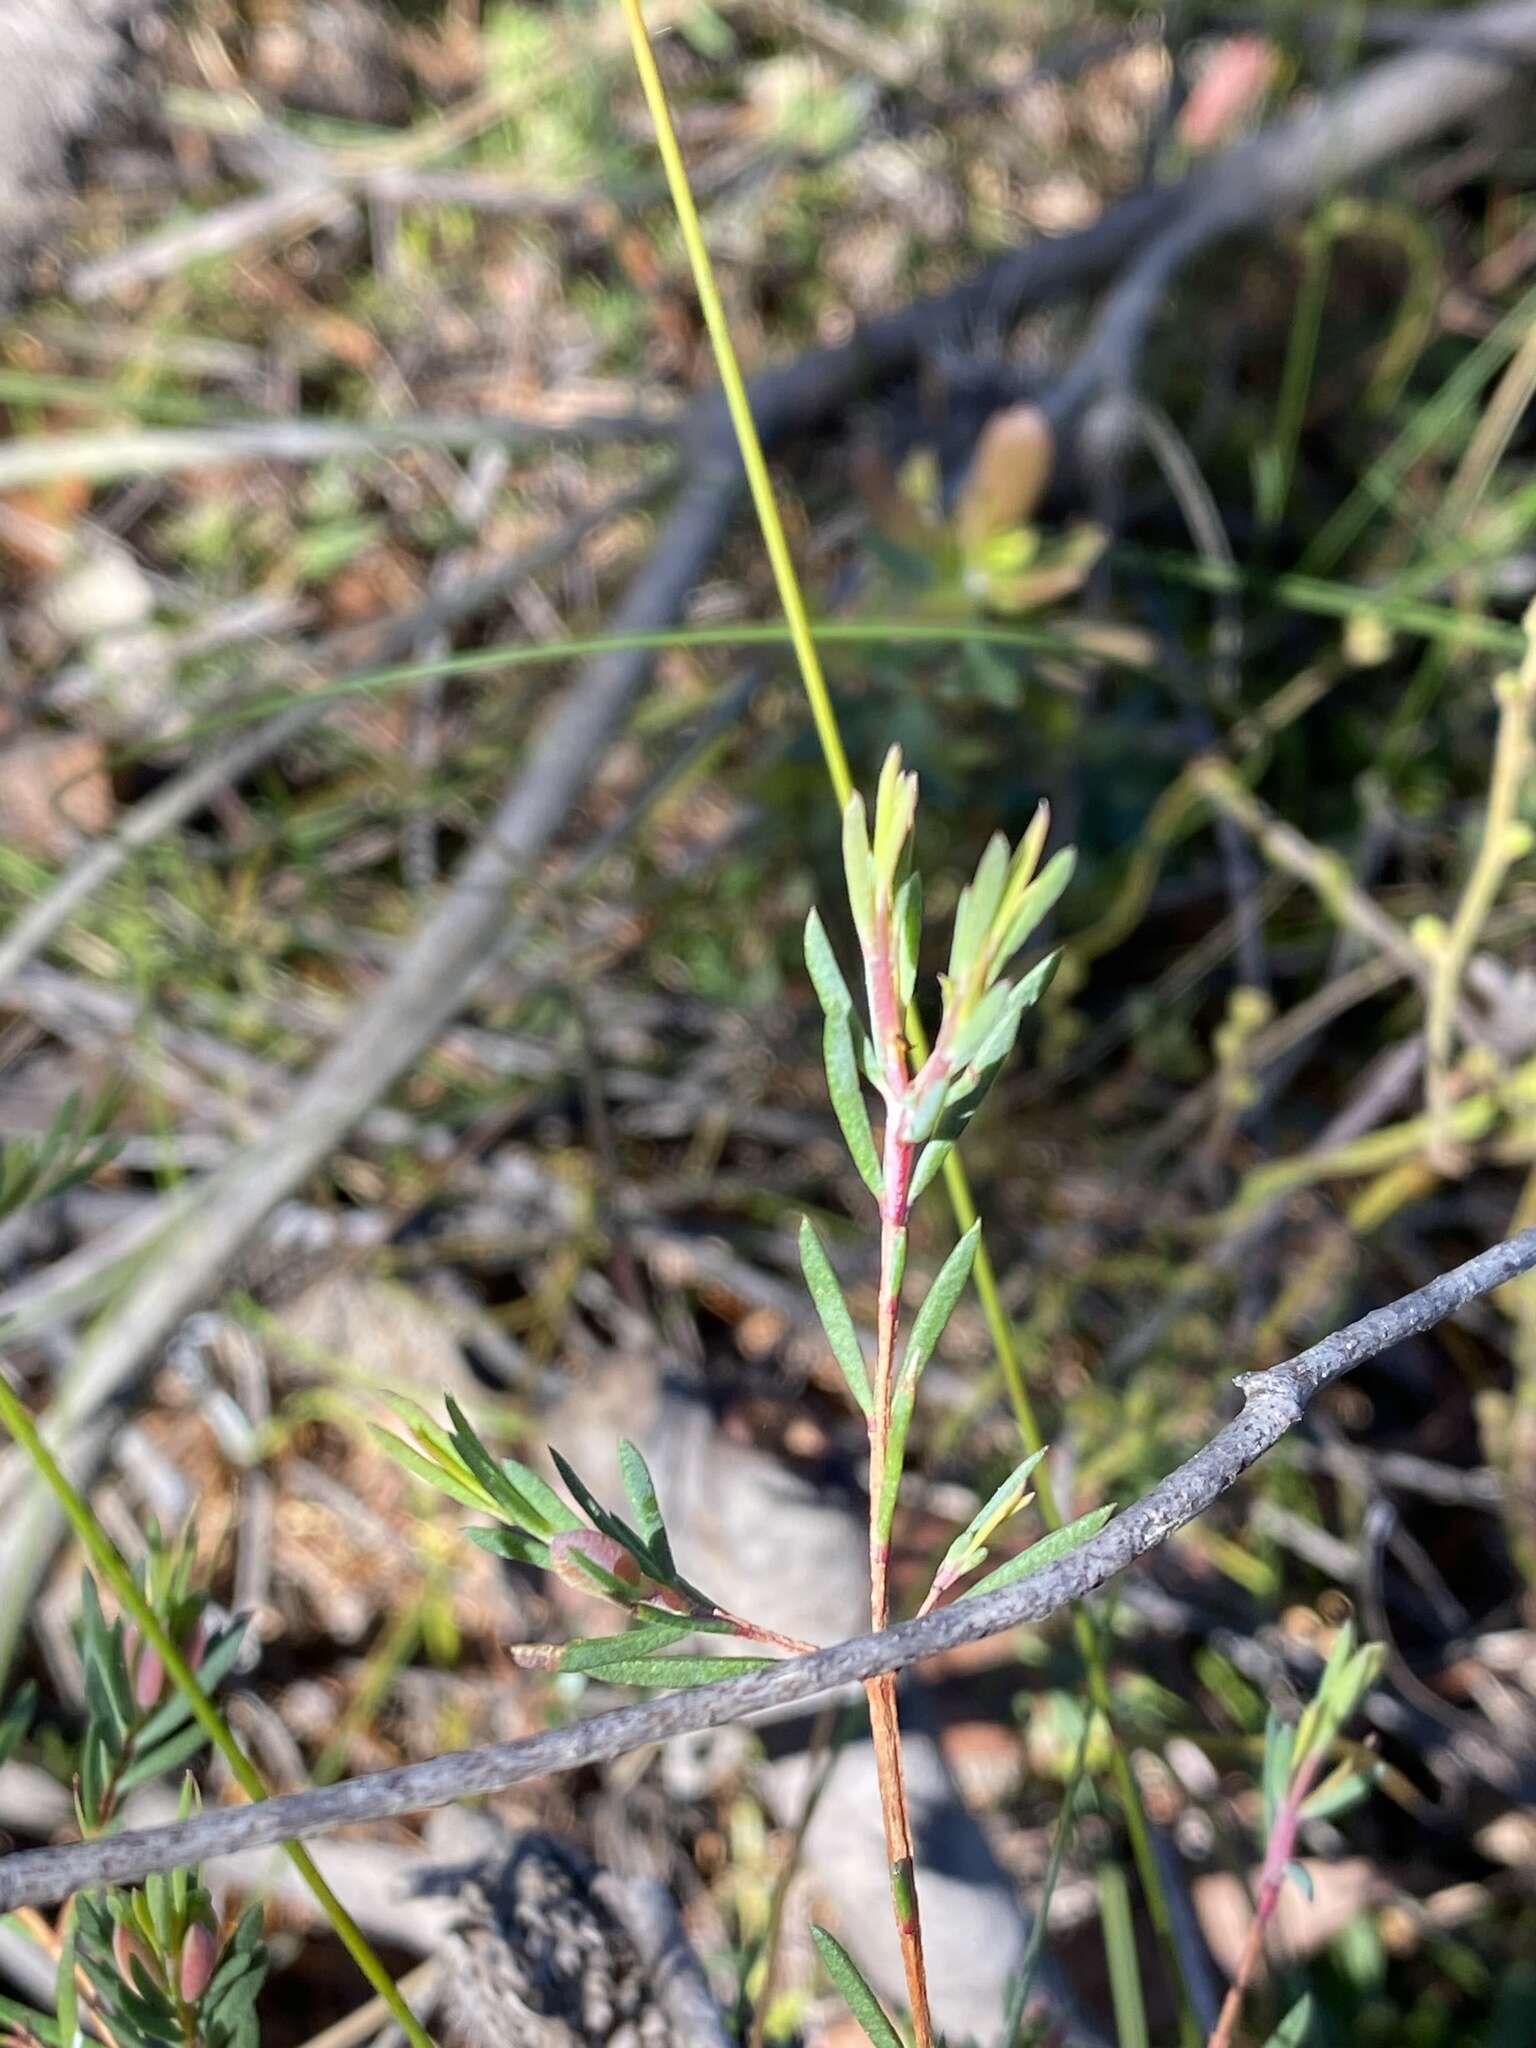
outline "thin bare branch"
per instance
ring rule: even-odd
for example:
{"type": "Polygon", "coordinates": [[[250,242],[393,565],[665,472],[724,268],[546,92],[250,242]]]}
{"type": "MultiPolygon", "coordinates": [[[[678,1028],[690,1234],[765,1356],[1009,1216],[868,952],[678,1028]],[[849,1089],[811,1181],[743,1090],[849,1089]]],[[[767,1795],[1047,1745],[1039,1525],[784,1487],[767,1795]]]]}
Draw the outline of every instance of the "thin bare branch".
{"type": "Polygon", "coordinates": [[[665,1696],[526,1739],[466,1751],[241,1808],[211,1811],[186,1822],[80,1844],[21,1852],[0,1860],[0,1913],[59,1900],[76,1890],[98,1884],[135,1882],[152,1871],[428,1808],[620,1756],[641,1747],[807,1700],[1020,1625],[1033,1625],[1089,1594],[1211,1506],[1300,1419],[1310,1399],[1324,1386],[1408,1337],[1417,1335],[1536,1265],[1536,1228],[1505,1241],[1267,1371],[1238,1376],[1243,1410],[1191,1458],[1074,1553],[991,1595],[962,1600],[912,1621],[715,1685],[665,1696]]]}
{"type": "Polygon", "coordinates": [[[411,414],[395,420],[350,421],[305,419],[233,422],[186,428],[135,428],[12,441],[0,451],[0,491],[71,476],[99,484],[253,461],[311,463],[342,456],[368,456],[410,447],[468,451],[488,444],[539,449],[551,440],[666,439],[675,429],[671,419],[615,413],[574,420],[522,418],[491,414],[460,417],[411,414]]]}

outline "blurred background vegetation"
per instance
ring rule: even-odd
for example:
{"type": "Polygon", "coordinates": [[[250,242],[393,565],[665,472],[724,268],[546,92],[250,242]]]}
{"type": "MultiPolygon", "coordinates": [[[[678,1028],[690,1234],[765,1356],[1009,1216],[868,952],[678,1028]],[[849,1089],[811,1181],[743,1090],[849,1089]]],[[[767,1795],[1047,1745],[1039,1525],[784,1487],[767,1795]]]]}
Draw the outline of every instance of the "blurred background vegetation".
{"type": "MultiPolygon", "coordinates": [[[[1168,428],[1126,451],[1112,505],[1063,446],[1044,495],[966,553],[963,487],[988,418],[1049,396],[1090,330],[1091,298],[964,329],[795,451],[776,478],[813,613],[864,631],[824,650],[858,782],[896,740],[918,771],[934,931],[994,829],[1018,837],[1042,797],[1080,864],[1054,925],[1065,963],[968,1143],[994,1261],[1067,1512],[1138,1496],[1232,1412],[1231,1376],[1273,1362],[1536,1216],[1536,918],[1528,681],[1521,619],[1536,590],[1536,242],[1528,95],[1518,75],[1478,121],[1197,260],[1167,296],[1137,382],[1168,428]]],[[[451,880],[588,640],[655,541],[680,421],[714,375],[618,10],[586,0],[186,0],[116,20],[109,72],[20,239],[1,345],[0,911],[12,924],[230,736],[309,707],[288,738],[114,868],[0,984],[0,1135],[21,1139],[110,1088],[111,1157],[0,1227],[0,1319],[9,1371],[39,1410],[84,1329],[112,1312],[136,1230],[258,1141],[451,880]]],[[[557,1631],[546,1593],[469,1550],[367,1436],[376,1389],[459,1396],[508,1448],[545,1435],[538,1415],[640,1353],[688,1383],[719,1431],[852,1500],[860,1442],[797,1281],[798,1215],[817,1216],[864,1311],[876,1276],[819,1074],[819,1020],[798,951],[806,908],[838,901],[836,814],[786,649],[730,641],[777,610],[758,539],[745,521],[723,549],[652,681],[545,857],[514,956],[490,960],[455,1022],[283,1207],[136,1389],[92,1498],[118,1543],[196,1508],[199,1558],[221,1602],[255,1609],[261,1656],[238,1680],[230,1719],[285,1788],[529,1730],[605,1698],[600,1686],[510,1669],[505,1643],[557,1631]]],[[[1267,1705],[1305,1694],[1347,1617],[1387,1652],[1359,1725],[1381,1760],[1373,1800],[1305,1838],[1314,1896],[1288,1907],[1253,2024],[1311,1988],[1316,2042],[1508,2048],[1536,2039],[1536,1292],[1522,1286],[1343,1382],[1252,1478],[1117,1589],[1106,1608],[1116,1717],[1199,1938],[1224,1968],[1242,1944],[1267,1705]]],[[[650,15],[737,345],[749,374],[790,361],[1224,151],[1455,15],[1298,6],[1141,8],[968,0],[681,0],[650,15]]],[[[742,1761],[681,1787],[647,1760],[503,1802],[669,1883],[723,2000],[787,2043],[852,2039],[806,1943],[791,1931],[763,1990],[796,1830],[765,1808],[742,1761]]],[[[1021,1900],[1037,1898],[1085,1720],[1083,1680],[1066,1626],[939,1667],[929,1683],[947,1760],[1021,1900]]],[[[1018,1454],[1005,1386],[979,1313],[964,1305],[932,1382],[897,1574],[909,1589],[1018,1454]]],[[[1097,1732],[1050,1918],[1081,2001],[1130,2048],[1098,1932],[1102,1873],[1127,1861],[1097,1732]]],[[[297,2043],[356,2001],[338,1950],[286,1895],[270,1908],[263,2039],[297,2043]]],[[[19,1640],[46,1707],[25,1768],[79,1715],[78,1556],[62,1552],[19,1640]]],[[[1176,2039],[1170,1994],[1132,1889],[1152,2040],[1176,2039]]],[[[0,1769],[0,1828],[34,1841],[60,1823],[27,1807],[0,1769]]],[[[953,1233],[931,1197],[913,1256],[935,1266],[953,1233]]],[[[385,1915],[371,1930],[402,1969],[414,1940],[385,1915]]]]}

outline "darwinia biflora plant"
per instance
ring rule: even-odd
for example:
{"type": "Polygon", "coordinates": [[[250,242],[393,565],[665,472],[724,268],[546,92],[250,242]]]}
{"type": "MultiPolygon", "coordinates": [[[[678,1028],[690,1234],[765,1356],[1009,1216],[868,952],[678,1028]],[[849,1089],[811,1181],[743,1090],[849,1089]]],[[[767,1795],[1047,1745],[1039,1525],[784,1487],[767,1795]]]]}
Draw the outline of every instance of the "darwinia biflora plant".
{"type": "MultiPolygon", "coordinates": [[[[1049,819],[1043,805],[1017,848],[995,836],[957,906],[948,973],[940,978],[941,1020],[930,1052],[915,1059],[902,1022],[914,994],[922,916],[920,880],[910,867],[918,785],[893,748],[880,776],[871,833],[863,800],[855,794],[845,808],[843,841],[849,903],[862,957],[868,1023],[859,1015],[820,918],[813,910],[804,933],[808,969],[824,1013],[824,1057],[830,1096],[852,1158],[879,1210],[880,1274],[873,1378],[828,1254],[808,1220],[801,1225],[800,1252],[808,1289],[869,1436],[871,1626],[889,1622],[889,1566],[894,1516],[919,1382],[971,1273],[980,1226],[969,1229],[949,1255],[902,1338],[903,1283],[911,1209],[965,1129],[1013,1047],[1023,1014],[1048,983],[1053,958],[1010,980],[1004,970],[1054,906],[1071,876],[1072,854],[1062,851],[1040,868],[1049,819]],[[878,1147],[864,1094],[866,1081],[884,1107],[878,1147]]],[[[766,1662],[763,1656],[690,1655],[679,1646],[702,1632],[793,1654],[811,1647],[725,1609],[680,1573],[646,1460],[628,1441],[618,1447],[629,1520],[606,1508],[557,1451],[551,1453],[569,1501],[521,1461],[495,1458],[451,1397],[446,1430],[408,1400],[388,1399],[412,1441],[379,1430],[381,1443],[406,1470],[492,1521],[467,1533],[489,1553],[547,1569],[563,1582],[626,1609],[630,1626],[615,1635],[517,1647],[513,1656],[528,1667],[586,1673],[607,1683],[665,1687],[708,1683],[766,1662]]],[[[927,2048],[931,2031],[893,1677],[868,1684],[894,1903],[917,2042],[927,2048]]],[[[982,1569],[996,1531],[1025,1504],[1038,1450],[1012,1471],[948,1549],[921,1606],[924,1613],[982,1569]]],[[[1106,1505],[1062,1527],[968,1586],[962,1597],[993,1590],[1042,1568],[1094,1534],[1113,1510],[1106,1505]]],[[[817,1946],[868,2035],[879,2044],[898,2038],[844,1949],[822,1929],[817,1946]]]]}
{"type": "MultiPolygon", "coordinates": [[[[117,2048],[256,2048],[255,2000],[267,1970],[259,1906],[254,1906],[226,1933],[195,1870],[180,1868],[132,1890],[116,1887],[76,1895],[53,1925],[31,1910],[18,1915],[25,1928],[57,1961],[56,2011],[51,2016],[0,1998],[0,2037],[19,2043],[71,2048],[90,2030],[117,2048]]],[[[191,1764],[209,1741],[186,1696],[170,1687],[162,1658],[129,1618],[105,1619],[95,1579],[86,1573],[76,1629],[86,1718],[72,1754],[59,1759],[72,1780],[77,1824],[84,1840],[111,1833],[120,1822],[122,1803],[137,1786],[191,1764]]],[[[150,1611],[210,1692],[233,1668],[243,1639],[243,1621],[211,1626],[207,1595],[195,1585],[191,1536],[168,1543],[153,1528],[135,1580],[150,1611]]],[[[36,1699],[27,1687],[0,1720],[0,1763],[27,1739],[36,1699]]],[[[193,1811],[196,1790],[189,1776],[183,1781],[180,1818],[193,1811]]]]}
{"type": "MultiPolygon", "coordinates": [[[[1000,833],[991,840],[957,906],[938,1029],[926,1057],[916,1058],[904,1023],[915,991],[922,920],[921,881],[911,864],[918,782],[892,747],[879,776],[872,831],[862,796],[851,795],[843,814],[843,856],[848,899],[862,960],[866,1018],[861,1021],[821,919],[813,909],[804,932],[807,966],[824,1013],[824,1060],[831,1099],[851,1155],[879,1211],[880,1257],[873,1380],[826,1250],[807,1220],[799,1233],[803,1271],[830,1345],[866,1421],[870,1450],[869,1532],[872,1627],[889,1622],[890,1539],[920,1378],[971,1275],[980,1225],[972,1225],[947,1257],[900,1344],[904,1280],[911,1209],[963,1133],[1015,1044],[1023,1013],[1042,994],[1056,961],[1051,955],[1014,980],[1004,971],[1056,903],[1071,877],[1074,856],[1064,849],[1040,867],[1050,819],[1043,804],[1016,849],[1000,833]],[[883,1106],[883,1132],[878,1150],[862,1084],[867,1081],[883,1106]]],[[[918,2048],[932,2040],[894,1678],[887,1674],[867,1686],[897,1924],[918,2048]]],[[[982,1566],[995,1531],[1026,1502],[1037,1451],[1013,1471],[946,1552],[922,1605],[923,1613],[982,1566]]],[[[967,1589],[972,1594],[1008,1583],[1086,1541],[1111,1511],[1104,1507],[1053,1534],[967,1589]]]]}
{"type": "MultiPolygon", "coordinates": [[[[1378,1676],[1386,1652],[1377,1643],[1357,1647],[1353,1624],[1347,1622],[1336,1636],[1312,1701],[1295,1724],[1285,1722],[1272,1710],[1267,1724],[1262,1782],[1266,1846],[1253,1917],[1235,1973],[1208,2048],[1232,2048],[1243,2005],[1261,1959],[1265,1938],[1286,1882],[1292,1881],[1311,1899],[1311,1876],[1294,1858],[1299,1832],[1305,1822],[1334,1818],[1368,1796],[1375,1774],[1346,1757],[1322,1775],[1343,1729],[1378,1676]]],[[[1268,2048],[1301,2048],[1310,2031],[1311,1999],[1306,1995],[1290,2011],[1268,2043],[1268,2048]]]]}

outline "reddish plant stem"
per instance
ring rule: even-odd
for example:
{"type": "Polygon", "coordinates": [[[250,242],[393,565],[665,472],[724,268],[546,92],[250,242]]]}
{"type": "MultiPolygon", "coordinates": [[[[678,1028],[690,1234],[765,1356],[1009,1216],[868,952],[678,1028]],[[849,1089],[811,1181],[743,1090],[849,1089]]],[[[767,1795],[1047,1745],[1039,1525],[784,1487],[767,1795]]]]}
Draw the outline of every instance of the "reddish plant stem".
{"type": "Polygon", "coordinates": [[[748,1620],[722,1608],[710,1607],[707,1617],[728,1622],[737,1637],[780,1649],[792,1655],[802,1655],[818,1647],[748,1620]]]}
{"type": "Polygon", "coordinates": [[[1317,1753],[1304,1759],[1279,1806],[1266,1849],[1255,1909],[1234,1976],[1207,2048],[1232,2048],[1245,1999],[1261,1961],[1267,1931],[1286,1881],[1286,1869],[1294,1854],[1302,1807],[1314,1783],[1323,1756],[1317,1753]]]}
{"type": "MultiPolygon", "coordinates": [[[[887,1499],[886,1463],[895,1379],[895,1353],[900,1307],[901,1269],[915,1149],[902,1138],[899,1113],[893,1112],[888,1120],[884,1148],[884,1194],[881,1200],[881,1266],[873,1408],[869,1431],[871,1456],[870,1521],[871,1618],[874,1629],[886,1627],[889,1617],[890,1520],[894,1502],[887,1499]]],[[[933,2037],[900,1734],[895,1676],[887,1673],[866,1685],[887,1852],[891,1893],[917,2048],[932,2048],[933,2037]]]]}

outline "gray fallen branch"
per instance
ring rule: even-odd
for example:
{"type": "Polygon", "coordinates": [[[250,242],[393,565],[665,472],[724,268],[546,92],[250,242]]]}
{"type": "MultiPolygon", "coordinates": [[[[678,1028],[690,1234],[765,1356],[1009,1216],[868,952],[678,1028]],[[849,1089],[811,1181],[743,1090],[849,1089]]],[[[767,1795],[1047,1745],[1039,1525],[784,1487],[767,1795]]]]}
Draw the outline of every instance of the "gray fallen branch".
{"type": "Polygon", "coordinates": [[[1243,1410],[1192,1457],[1075,1552],[1016,1584],[873,1635],[866,1635],[723,1683],[665,1696],[526,1739],[498,1744],[243,1807],[205,1813],[186,1822],[76,1845],[20,1852],[0,1860],[0,1912],[58,1901],[90,1885],[135,1882],[145,1875],[222,1854],[429,1808],[619,1756],[647,1745],[804,1701],[1019,1625],[1038,1624],[1074,1600],[1082,1599],[1212,1505],[1297,1422],[1318,1390],[1407,1337],[1422,1333],[1478,1298],[1536,1267],[1536,1228],[1514,1236],[1267,1371],[1238,1376],[1243,1410]]]}
{"type": "Polygon", "coordinates": [[[259,192],[166,228],[160,228],[127,249],[74,267],[68,277],[69,296],[82,305],[101,301],[127,285],[138,285],[168,277],[197,261],[205,261],[278,238],[296,236],[343,222],[355,209],[352,199],[325,178],[296,179],[276,189],[259,192]]]}
{"type": "Polygon", "coordinates": [[[175,473],[245,461],[316,463],[339,456],[368,456],[409,447],[470,451],[488,444],[536,450],[553,440],[666,439],[676,430],[674,420],[615,412],[572,420],[526,419],[494,414],[454,416],[411,415],[394,420],[334,421],[311,419],[234,422],[186,428],[137,428],[14,441],[0,450],[0,491],[73,476],[98,484],[175,473]]]}

